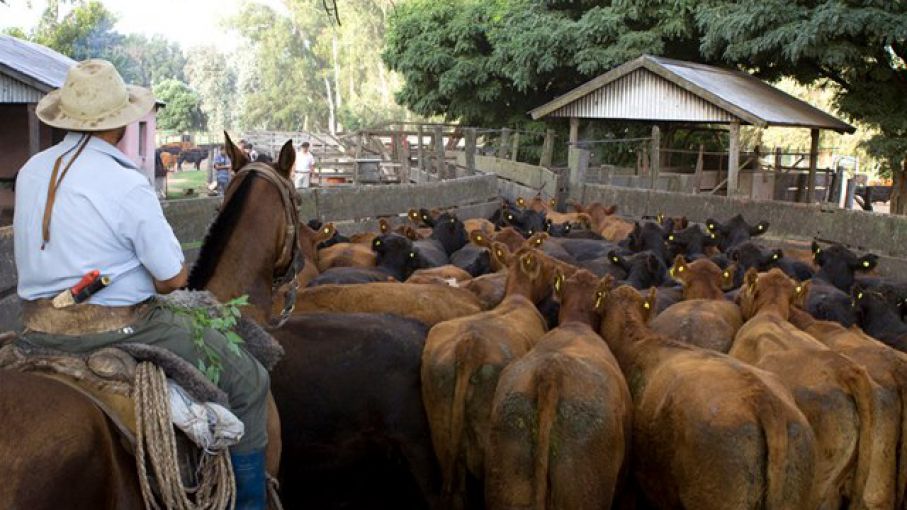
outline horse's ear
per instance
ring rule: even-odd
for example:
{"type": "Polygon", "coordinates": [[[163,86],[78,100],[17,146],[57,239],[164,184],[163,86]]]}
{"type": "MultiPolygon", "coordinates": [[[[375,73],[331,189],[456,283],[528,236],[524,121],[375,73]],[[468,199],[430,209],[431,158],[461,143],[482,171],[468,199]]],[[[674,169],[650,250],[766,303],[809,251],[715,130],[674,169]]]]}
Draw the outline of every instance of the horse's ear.
{"type": "Polygon", "coordinates": [[[295,161],[295,151],[292,140],[288,140],[282,147],[277,161],[274,168],[283,176],[289,179],[293,170],[295,161]]]}
{"type": "Polygon", "coordinates": [[[243,151],[233,143],[228,133],[224,130],[225,142],[225,150],[226,154],[230,160],[232,170],[237,171],[249,163],[250,161],[244,151],[243,151]]]}

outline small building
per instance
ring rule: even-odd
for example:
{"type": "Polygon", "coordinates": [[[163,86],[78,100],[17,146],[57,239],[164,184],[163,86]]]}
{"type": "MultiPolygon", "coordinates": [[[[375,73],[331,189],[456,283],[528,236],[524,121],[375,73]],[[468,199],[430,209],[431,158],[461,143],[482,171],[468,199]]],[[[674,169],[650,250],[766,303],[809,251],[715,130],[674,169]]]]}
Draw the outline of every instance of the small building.
{"type": "MultiPolygon", "coordinates": [[[[10,223],[14,198],[13,189],[17,172],[32,155],[57,143],[64,137],[64,132],[41,123],[34,112],[37,104],[46,93],[63,86],[68,70],[76,61],[47,47],[6,35],[0,34],[0,155],[0,226],[10,223]]],[[[152,183],[154,178],[154,148],[156,127],[155,122],[156,110],[164,105],[159,102],[154,110],[127,128],[125,136],[118,146],[126,154],[132,158],[152,183]]]]}
{"type": "Polygon", "coordinates": [[[738,173],[746,164],[741,165],[740,125],[750,125],[760,127],[774,126],[810,129],[812,138],[808,184],[809,192],[813,191],[818,153],[819,130],[831,130],[844,133],[854,133],[854,127],[817,108],[776,88],[749,74],[734,70],[659,57],[645,55],[607,72],[529,112],[533,119],[548,118],[570,118],[570,146],[578,144],[580,119],[604,121],[629,121],[653,124],[651,168],[646,179],[653,188],[659,176],[661,154],[666,152],[661,142],[661,132],[666,129],[712,126],[725,126],[729,133],[726,178],[716,188],[726,184],[729,196],[743,192],[752,196],[753,189],[738,185],[738,173]]]}

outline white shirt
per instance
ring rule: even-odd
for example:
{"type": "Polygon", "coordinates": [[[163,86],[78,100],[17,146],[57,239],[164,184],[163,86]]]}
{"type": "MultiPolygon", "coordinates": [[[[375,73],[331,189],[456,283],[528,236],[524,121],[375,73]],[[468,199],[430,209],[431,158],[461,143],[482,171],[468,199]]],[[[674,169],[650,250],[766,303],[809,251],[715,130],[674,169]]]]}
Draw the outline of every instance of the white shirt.
{"type": "Polygon", "coordinates": [[[307,173],[311,172],[314,166],[315,162],[314,155],[310,152],[297,151],[296,156],[295,171],[298,173],[307,173]]]}
{"type": "MultiPolygon", "coordinates": [[[[42,223],[49,181],[56,158],[76,145],[82,135],[69,132],[62,142],[33,156],[17,175],[14,220],[14,247],[18,276],[18,296],[27,300],[53,297],[63,290],[76,284],[83,275],[95,269],[112,278],[112,283],[91,298],[90,303],[109,306],[122,306],[135,304],[155,295],[153,279],[166,280],[175,277],[182,269],[183,255],[180,245],[164,216],[159,202],[148,180],[125,154],[101,139],[93,136],[58,188],[50,225],[50,240],[42,251],[42,223]]],[[[61,171],[74,154],[74,149],[62,159],[61,171]]]]}

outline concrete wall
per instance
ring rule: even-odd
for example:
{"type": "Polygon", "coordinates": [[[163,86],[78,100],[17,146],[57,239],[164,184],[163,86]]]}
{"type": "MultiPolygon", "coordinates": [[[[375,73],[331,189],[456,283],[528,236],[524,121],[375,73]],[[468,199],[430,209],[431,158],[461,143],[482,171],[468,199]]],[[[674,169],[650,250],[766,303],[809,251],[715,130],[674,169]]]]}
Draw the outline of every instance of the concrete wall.
{"type": "MultiPolygon", "coordinates": [[[[366,229],[377,229],[377,216],[390,216],[404,214],[411,208],[439,208],[452,209],[463,217],[489,217],[499,206],[496,178],[492,174],[431,183],[387,186],[368,186],[356,188],[310,189],[301,192],[300,219],[304,221],[313,218],[338,222],[338,230],[349,233],[366,229]]],[[[186,200],[176,200],[162,203],[163,210],[183,248],[188,262],[194,261],[208,228],[220,204],[220,198],[201,198],[186,200]]],[[[16,293],[16,273],[14,259],[12,227],[1,227],[0,232],[0,332],[19,328],[19,299],[16,293]]]]}

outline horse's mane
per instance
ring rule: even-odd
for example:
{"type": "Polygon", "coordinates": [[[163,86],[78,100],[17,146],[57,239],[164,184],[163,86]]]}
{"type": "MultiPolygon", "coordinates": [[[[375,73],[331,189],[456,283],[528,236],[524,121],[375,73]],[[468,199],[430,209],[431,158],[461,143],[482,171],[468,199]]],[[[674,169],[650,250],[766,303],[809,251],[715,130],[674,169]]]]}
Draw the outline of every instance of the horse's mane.
{"type": "Polygon", "coordinates": [[[225,203],[219,213],[209,227],[203,242],[197,259],[190,272],[188,282],[188,288],[192,290],[201,290],[208,284],[240,218],[250,195],[251,184],[257,177],[254,172],[246,176],[233,193],[229,201],[225,203]]]}

